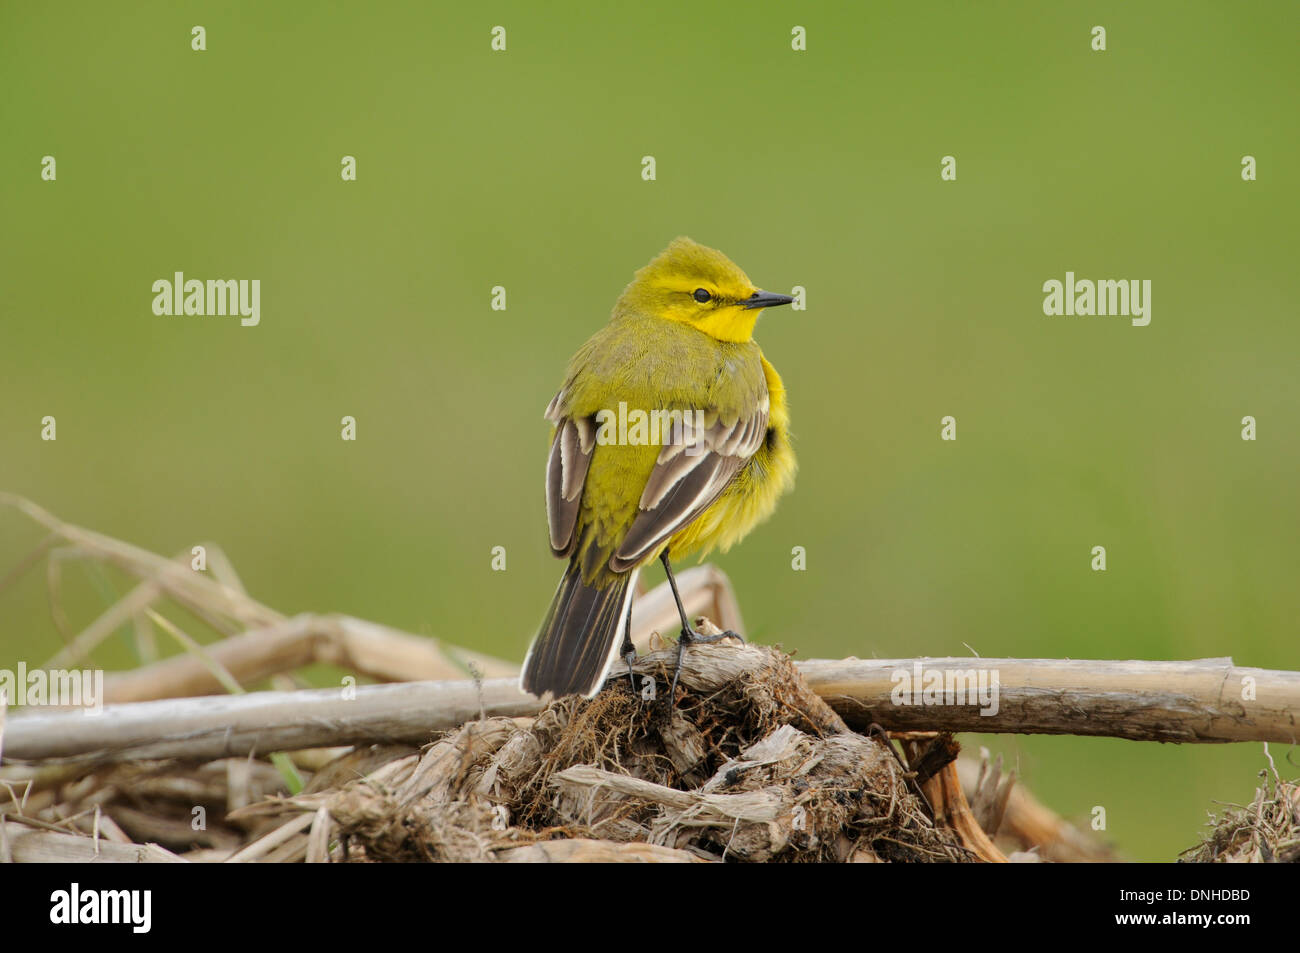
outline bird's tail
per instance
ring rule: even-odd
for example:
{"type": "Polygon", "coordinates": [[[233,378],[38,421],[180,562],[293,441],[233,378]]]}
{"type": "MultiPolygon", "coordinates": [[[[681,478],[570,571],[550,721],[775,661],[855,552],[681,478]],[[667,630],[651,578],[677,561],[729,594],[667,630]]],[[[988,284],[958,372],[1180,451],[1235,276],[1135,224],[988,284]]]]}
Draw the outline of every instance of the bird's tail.
{"type": "Polygon", "coordinates": [[[602,686],[607,670],[619,651],[630,620],[631,600],[637,569],[597,579],[597,586],[583,582],[580,561],[575,559],[570,564],[558,587],[548,613],[525,661],[520,681],[523,690],[539,696],[550,690],[557,698],[568,694],[595,695],[602,686]]]}

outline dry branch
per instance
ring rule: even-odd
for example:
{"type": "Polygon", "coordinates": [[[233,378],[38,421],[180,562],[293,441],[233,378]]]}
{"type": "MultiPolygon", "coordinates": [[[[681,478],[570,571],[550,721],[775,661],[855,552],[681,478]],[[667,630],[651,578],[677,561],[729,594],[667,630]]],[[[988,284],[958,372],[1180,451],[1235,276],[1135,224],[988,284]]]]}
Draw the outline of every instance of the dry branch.
{"type": "Polygon", "coordinates": [[[521,692],[513,678],[486,681],[481,697],[473,681],[421,682],[356,687],[350,700],[340,688],[152,701],[108,706],[97,716],[78,711],[50,711],[8,716],[5,761],[90,757],[94,759],[150,759],[173,758],[204,760],[313,747],[384,742],[426,743],[433,731],[450,729],[481,714],[510,716],[536,713],[538,700],[521,692]]]}
{"type": "Polygon", "coordinates": [[[1276,741],[1294,744],[1300,737],[1300,672],[1237,667],[1230,658],[1183,661],[1136,661],[973,658],[934,658],[917,660],[813,660],[800,663],[800,670],[810,688],[826,699],[850,726],[860,730],[875,722],[892,731],[924,730],[1101,736],[1160,742],[1203,742],[1276,741]],[[918,663],[927,671],[998,673],[998,713],[985,716],[978,705],[927,704],[898,705],[891,699],[900,673],[912,673],[918,663]],[[1242,698],[1248,688],[1253,697],[1242,698]]]}
{"type": "MultiPolygon", "coordinates": [[[[515,664],[466,649],[349,616],[304,614],[222,639],[204,647],[206,658],[190,652],[124,672],[112,673],[105,680],[105,703],[117,703],[224,693],[225,689],[213,671],[209,660],[227,672],[245,688],[269,677],[320,662],[333,664],[382,681],[401,682],[465,678],[476,672],[481,677],[508,677],[518,673],[515,664]]],[[[744,634],[739,608],[726,575],[711,565],[688,569],[677,576],[687,612],[719,620],[725,628],[744,634]]],[[[666,583],[635,600],[632,620],[634,640],[643,652],[653,632],[668,631],[677,624],[677,611],[666,583]]],[[[113,617],[119,624],[123,615],[113,617]]]]}
{"type": "Polygon", "coordinates": [[[77,863],[126,863],[185,862],[182,858],[154,844],[123,844],[113,841],[52,831],[35,829],[13,822],[0,821],[0,834],[8,845],[12,861],[22,863],[72,862],[77,863]]]}
{"type": "Polygon", "coordinates": [[[497,851],[496,858],[500,861],[514,863],[693,863],[709,862],[687,851],[637,842],[622,843],[584,838],[543,841],[534,844],[497,851]]]}
{"type": "MultiPolygon", "coordinates": [[[[1300,673],[1234,667],[1229,659],[1176,662],[979,659],[926,659],[927,668],[992,668],[1000,674],[999,712],[984,718],[976,705],[894,705],[892,673],[912,669],[913,660],[816,660],[797,664],[807,684],[857,731],[876,723],[889,730],[933,730],[1094,735],[1169,742],[1296,741],[1300,699],[1300,673]],[[1240,686],[1245,678],[1254,680],[1256,700],[1240,700],[1240,686]]],[[[77,711],[10,711],[5,736],[6,762],[69,758],[216,758],[313,747],[382,742],[419,744],[480,714],[512,716],[535,714],[540,701],[520,691],[514,679],[487,679],[478,687],[471,681],[423,682],[356,687],[351,698],[338,689],[256,693],[108,706],[96,717],[77,711]]],[[[761,662],[758,647],[731,644],[694,646],[687,651],[685,673],[707,678],[737,678],[761,662]]],[[[641,675],[664,675],[677,658],[675,648],[641,657],[635,668],[641,675]]]]}
{"type": "MultiPolygon", "coordinates": [[[[363,620],[345,616],[303,614],[263,628],[250,630],[205,646],[206,654],[244,686],[317,662],[331,663],[382,681],[419,681],[467,678],[473,668],[486,677],[510,676],[515,668],[511,663],[363,620]]],[[[112,703],[224,693],[223,687],[201,657],[188,653],[105,678],[105,701],[112,703]]]]}

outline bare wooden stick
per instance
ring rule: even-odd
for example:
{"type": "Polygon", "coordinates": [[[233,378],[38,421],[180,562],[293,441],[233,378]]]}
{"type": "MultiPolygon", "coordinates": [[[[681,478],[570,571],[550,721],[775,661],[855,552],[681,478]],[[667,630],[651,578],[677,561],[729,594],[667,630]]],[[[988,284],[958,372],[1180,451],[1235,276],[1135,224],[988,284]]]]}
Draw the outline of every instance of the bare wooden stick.
{"type": "Polygon", "coordinates": [[[1168,742],[1296,741],[1300,736],[1300,672],[1237,667],[1230,658],[1164,662],[1092,660],[937,658],[913,660],[809,660],[798,665],[809,686],[829,702],[851,727],[862,729],[874,721],[891,730],[929,730],[1086,735],[1168,742]],[[983,672],[997,679],[996,714],[984,715],[980,703],[946,704],[942,691],[930,702],[919,692],[929,672],[968,678],[983,672]],[[909,704],[898,705],[893,692],[904,684],[904,675],[918,691],[909,704]]]}
{"type": "Polygon", "coordinates": [[[9,846],[13,861],[23,863],[71,862],[82,863],[123,863],[186,862],[181,858],[155,844],[125,844],[84,836],[27,828],[15,823],[0,820],[0,829],[9,846]]]}
{"type": "Polygon", "coordinates": [[[292,839],[296,835],[310,827],[316,818],[313,813],[304,813],[291,819],[264,836],[239,850],[226,859],[225,863],[244,863],[258,860],[292,839]]]}
{"type": "MultiPolygon", "coordinates": [[[[1300,673],[1236,667],[1227,659],[1175,662],[984,659],[923,659],[924,668],[967,670],[975,666],[999,672],[998,713],[984,718],[978,705],[895,705],[891,673],[913,670],[914,660],[807,661],[798,665],[803,678],[854,728],[862,730],[874,723],[891,730],[932,730],[1093,735],[1168,742],[1296,741],[1300,703],[1300,673]],[[1240,699],[1240,686],[1249,678],[1255,698],[1240,699]]],[[[450,729],[483,713],[512,717],[534,714],[542,707],[538,699],[519,690],[514,678],[484,680],[480,696],[473,681],[425,682],[356,687],[350,695],[336,689],[256,693],[106,706],[98,717],[78,711],[10,711],[5,730],[5,760],[164,758],[210,759],[309,747],[381,742],[423,744],[434,731],[450,729]]],[[[719,645],[694,645],[686,650],[683,683],[718,684],[761,665],[762,652],[729,641],[719,645]]],[[[638,674],[664,677],[676,660],[676,648],[642,657],[634,667],[638,674]]]]}
{"type": "MultiPolygon", "coordinates": [[[[420,681],[470,678],[469,665],[485,676],[505,677],[515,673],[514,664],[363,620],[345,616],[304,614],[215,642],[205,647],[207,654],[245,687],[273,675],[316,662],[327,662],[386,681],[420,681]]],[[[175,656],[134,670],[110,674],[105,680],[105,700],[110,703],[215,694],[225,690],[201,657],[192,654],[175,656]]]]}
{"type": "MultiPolygon", "coordinates": [[[[434,731],[449,729],[480,716],[480,697],[472,680],[446,682],[422,682],[356,687],[352,697],[337,689],[249,693],[244,695],[162,700],[108,706],[97,716],[78,711],[34,711],[21,717],[11,712],[8,718],[5,761],[53,758],[129,759],[170,758],[205,760],[310,747],[381,742],[426,743],[434,731]]],[[[515,679],[495,679],[483,683],[482,707],[488,716],[533,714],[540,708],[537,699],[520,691],[515,679]]]]}
{"type": "Polygon", "coordinates": [[[123,620],[130,615],[128,608],[139,608],[148,603],[154,594],[151,586],[156,586],[177,601],[203,614],[216,612],[249,627],[270,625],[283,619],[282,615],[248,597],[245,593],[192,570],[189,566],[93,531],[64,522],[33,502],[7,492],[0,492],[0,505],[9,505],[46,527],[73,548],[74,552],[114,565],[142,580],[143,584],[128,597],[129,606],[110,610],[47,663],[46,668],[61,668],[76,663],[109,631],[108,620],[123,620]]]}
{"type": "Polygon", "coordinates": [[[623,843],[583,838],[538,841],[530,845],[496,850],[496,859],[510,863],[551,863],[568,862],[596,863],[645,862],[668,863],[702,863],[706,861],[684,850],[637,842],[623,843]]]}
{"type": "Polygon", "coordinates": [[[324,863],[329,862],[329,843],[333,824],[327,808],[323,806],[315,813],[310,829],[307,850],[305,859],[307,863],[324,863]]]}
{"type": "Polygon", "coordinates": [[[982,861],[988,863],[1006,863],[1007,859],[976,821],[963,792],[957,773],[956,762],[951,762],[924,784],[923,788],[939,821],[953,828],[964,846],[970,850],[982,861]]]}
{"type": "MultiPolygon", "coordinates": [[[[519,671],[513,663],[349,616],[304,614],[218,641],[205,647],[208,656],[244,686],[316,662],[331,663],[383,681],[418,681],[469,678],[471,667],[484,677],[507,677],[519,671]]],[[[105,677],[105,703],[116,703],[221,693],[225,690],[201,657],[189,653],[105,677]]],[[[688,615],[706,615],[733,631],[744,633],[738,603],[727,576],[711,564],[686,570],[677,577],[688,615]]],[[[674,632],[681,626],[669,587],[664,583],[634,602],[632,625],[635,643],[644,652],[652,632],[674,632]]]]}

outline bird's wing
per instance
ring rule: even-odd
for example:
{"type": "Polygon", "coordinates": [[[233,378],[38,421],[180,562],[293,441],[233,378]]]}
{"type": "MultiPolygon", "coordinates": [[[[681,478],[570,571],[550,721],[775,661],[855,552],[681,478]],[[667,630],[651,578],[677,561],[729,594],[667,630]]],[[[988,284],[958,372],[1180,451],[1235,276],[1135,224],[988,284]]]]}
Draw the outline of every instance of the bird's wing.
{"type": "Polygon", "coordinates": [[[594,424],[591,418],[563,416],[561,408],[563,396],[561,391],[548,405],[545,415],[556,427],[547,465],[546,488],[547,512],[551,547],[557,556],[567,557],[571,555],[576,544],[575,527],[580,506],[583,487],[591,461],[595,440],[594,424]]]}
{"type": "Polygon", "coordinates": [[[686,526],[717,499],[737,472],[761,446],[766,437],[769,409],[768,395],[764,393],[753,411],[728,422],[714,411],[705,412],[699,421],[691,410],[684,413],[682,427],[673,427],[648,479],[638,505],[638,514],[609,562],[612,570],[622,572],[643,561],[679,530],[686,526]]]}

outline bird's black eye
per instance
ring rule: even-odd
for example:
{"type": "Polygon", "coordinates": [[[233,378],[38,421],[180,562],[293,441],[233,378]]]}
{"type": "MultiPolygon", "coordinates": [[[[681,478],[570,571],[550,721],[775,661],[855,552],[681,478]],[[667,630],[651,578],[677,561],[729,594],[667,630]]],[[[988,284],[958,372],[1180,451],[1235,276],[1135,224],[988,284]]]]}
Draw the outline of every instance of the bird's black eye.
{"type": "Polygon", "coordinates": [[[693,293],[693,298],[700,303],[705,303],[709,301],[711,297],[710,292],[703,288],[697,288],[693,293]]]}

